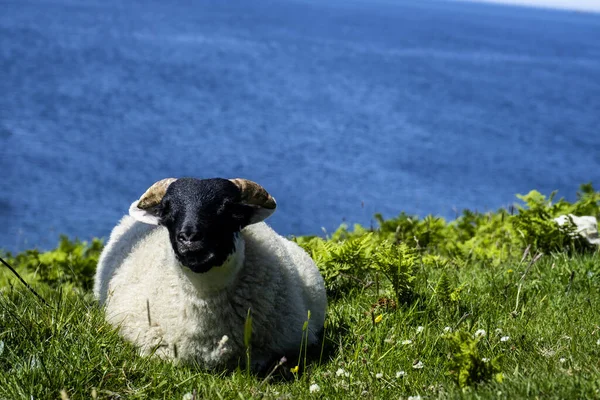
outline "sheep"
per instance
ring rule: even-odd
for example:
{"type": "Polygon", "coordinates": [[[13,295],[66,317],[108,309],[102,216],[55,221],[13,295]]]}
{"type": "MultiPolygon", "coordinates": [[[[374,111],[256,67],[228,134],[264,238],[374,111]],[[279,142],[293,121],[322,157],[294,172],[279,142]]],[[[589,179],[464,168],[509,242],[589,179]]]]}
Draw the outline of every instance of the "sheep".
{"type": "Polygon", "coordinates": [[[261,185],[245,179],[222,179],[168,178],[155,183],[136,201],[114,229],[99,259],[94,285],[94,295],[105,309],[107,322],[118,328],[122,337],[138,346],[142,354],[195,364],[205,369],[232,369],[245,366],[247,348],[244,336],[246,321],[251,319],[250,353],[251,369],[262,373],[283,356],[294,359],[302,345],[317,347],[322,335],[327,304],[323,279],[311,257],[295,243],[277,234],[263,221],[275,211],[276,201],[261,185]]]}
{"type": "Polygon", "coordinates": [[[596,245],[600,246],[600,238],[598,232],[598,224],[595,216],[577,216],[573,214],[569,214],[567,215],[561,215],[553,220],[560,226],[573,224],[576,231],[572,233],[574,237],[578,236],[586,240],[592,246],[596,245]]]}

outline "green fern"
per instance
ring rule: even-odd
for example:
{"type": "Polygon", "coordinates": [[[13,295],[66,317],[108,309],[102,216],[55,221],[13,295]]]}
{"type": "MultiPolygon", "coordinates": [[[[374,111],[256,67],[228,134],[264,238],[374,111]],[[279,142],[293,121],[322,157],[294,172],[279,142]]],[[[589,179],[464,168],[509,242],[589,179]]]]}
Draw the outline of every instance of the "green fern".
{"type": "Polygon", "coordinates": [[[531,208],[521,208],[518,214],[512,220],[513,226],[521,236],[525,246],[530,246],[537,251],[545,253],[574,249],[581,250],[587,247],[583,240],[575,234],[577,228],[572,224],[567,224],[560,226],[553,220],[552,211],[548,204],[537,203],[541,200],[537,197],[535,202],[527,201],[531,208]]]}
{"type": "Polygon", "coordinates": [[[410,301],[414,292],[414,286],[417,258],[417,252],[404,243],[396,244],[387,241],[383,241],[376,247],[373,259],[373,267],[376,271],[380,271],[391,283],[398,303],[405,303],[410,301]]]}
{"type": "Polygon", "coordinates": [[[492,359],[483,358],[479,350],[479,346],[482,336],[474,337],[463,331],[458,331],[446,337],[450,341],[451,351],[452,351],[448,374],[452,377],[460,388],[472,387],[477,384],[492,380],[494,378],[501,383],[502,377],[499,365],[499,356],[492,359]]]}
{"type": "Polygon", "coordinates": [[[353,237],[340,242],[331,240],[327,241],[323,239],[313,238],[308,241],[300,241],[299,243],[303,248],[309,252],[316,263],[324,279],[327,290],[330,295],[335,297],[349,291],[354,287],[364,286],[370,269],[370,254],[373,246],[373,242],[371,234],[366,234],[359,237],[353,237]]]}
{"type": "Polygon", "coordinates": [[[102,241],[94,238],[90,244],[76,240],[72,241],[65,236],[61,236],[59,244],[56,249],[44,252],[36,250],[28,250],[13,257],[9,255],[8,260],[27,281],[39,281],[47,284],[51,287],[56,288],[65,286],[90,290],[93,283],[93,277],[98,259],[103,246],[102,241]]]}
{"type": "Polygon", "coordinates": [[[451,296],[453,291],[451,283],[449,278],[446,272],[442,271],[435,288],[435,297],[436,295],[438,305],[443,306],[449,304],[451,301],[451,296]]]}

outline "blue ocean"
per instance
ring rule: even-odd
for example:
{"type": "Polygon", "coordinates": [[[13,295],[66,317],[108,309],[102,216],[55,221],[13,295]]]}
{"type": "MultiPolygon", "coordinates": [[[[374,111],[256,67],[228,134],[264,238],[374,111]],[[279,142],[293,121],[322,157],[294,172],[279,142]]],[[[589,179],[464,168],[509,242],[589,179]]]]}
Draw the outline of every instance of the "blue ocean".
{"type": "Polygon", "coordinates": [[[573,200],[580,183],[591,182],[600,189],[600,15],[447,1],[316,0],[140,1],[101,0],[1,0],[0,11],[0,248],[11,251],[55,246],[61,233],[84,240],[107,235],[128,208],[153,182],[166,177],[243,177],[259,182],[278,200],[278,210],[268,221],[278,232],[288,235],[317,234],[334,231],[341,223],[370,225],[376,212],[392,218],[402,211],[421,216],[432,214],[452,220],[463,208],[486,211],[515,203],[515,194],[535,189],[573,200]]]}

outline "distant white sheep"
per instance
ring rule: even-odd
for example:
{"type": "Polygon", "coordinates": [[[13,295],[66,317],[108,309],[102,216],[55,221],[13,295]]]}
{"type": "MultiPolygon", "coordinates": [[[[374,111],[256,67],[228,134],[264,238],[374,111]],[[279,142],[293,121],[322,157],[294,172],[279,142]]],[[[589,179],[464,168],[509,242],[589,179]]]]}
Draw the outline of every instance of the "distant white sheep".
{"type": "Polygon", "coordinates": [[[571,214],[566,215],[562,215],[554,219],[557,224],[561,226],[572,224],[574,225],[575,229],[574,235],[577,235],[585,239],[590,245],[600,245],[600,238],[598,232],[598,227],[596,217],[592,216],[578,216],[571,214]]]}
{"type": "Polygon", "coordinates": [[[299,246],[277,234],[262,221],[275,211],[276,201],[259,184],[243,179],[218,179],[168,178],[155,183],[131,206],[130,211],[113,230],[99,261],[95,279],[94,294],[106,309],[107,320],[118,329],[123,337],[139,346],[144,354],[156,354],[161,357],[197,363],[204,368],[234,368],[245,363],[244,328],[249,309],[252,317],[251,352],[251,367],[259,372],[283,356],[294,357],[298,354],[309,309],[308,345],[318,344],[323,327],[327,302],[323,280],[312,259],[299,246]]]}

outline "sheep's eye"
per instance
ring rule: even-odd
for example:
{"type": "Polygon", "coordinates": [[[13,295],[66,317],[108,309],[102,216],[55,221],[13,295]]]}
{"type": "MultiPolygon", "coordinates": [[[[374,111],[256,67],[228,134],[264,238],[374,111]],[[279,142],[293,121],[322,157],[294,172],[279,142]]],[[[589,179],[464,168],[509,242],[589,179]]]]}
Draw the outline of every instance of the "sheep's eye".
{"type": "Polygon", "coordinates": [[[161,204],[157,207],[156,212],[158,217],[162,219],[165,219],[169,218],[169,207],[165,204],[161,204]]]}
{"type": "Polygon", "coordinates": [[[234,203],[230,200],[229,199],[225,199],[221,205],[217,208],[216,214],[219,216],[228,215],[231,213],[230,209],[232,208],[234,203]]]}

